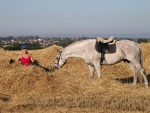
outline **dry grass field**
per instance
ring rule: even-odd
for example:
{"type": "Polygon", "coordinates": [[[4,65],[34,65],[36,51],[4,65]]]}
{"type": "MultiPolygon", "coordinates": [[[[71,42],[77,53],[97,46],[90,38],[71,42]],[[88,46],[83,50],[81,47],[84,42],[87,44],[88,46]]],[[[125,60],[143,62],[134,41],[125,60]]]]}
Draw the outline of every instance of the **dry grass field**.
{"type": "MultiPolygon", "coordinates": [[[[54,63],[57,53],[56,49],[61,48],[55,45],[48,48],[39,50],[35,50],[29,51],[38,62],[43,68],[36,66],[27,66],[29,67],[22,66],[20,62],[17,62],[13,64],[9,64],[9,59],[15,59],[21,51],[5,51],[0,48],[0,112],[3,113],[150,113],[150,88],[148,89],[145,88],[144,84],[139,84],[139,83],[135,86],[132,85],[133,77],[130,69],[127,63],[122,62],[115,65],[107,66],[102,66],[102,71],[103,79],[99,80],[95,72],[95,79],[91,81],[88,67],[84,60],[79,58],[72,58],[68,59],[66,64],[59,70],[56,70],[52,72],[46,72],[44,69],[46,68],[51,69],[54,63]]],[[[144,67],[146,71],[149,82],[150,82],[150,52],[149,50],[150,46],[149,42],[140,44],[143,54],[143,61],[144,67]]]]}

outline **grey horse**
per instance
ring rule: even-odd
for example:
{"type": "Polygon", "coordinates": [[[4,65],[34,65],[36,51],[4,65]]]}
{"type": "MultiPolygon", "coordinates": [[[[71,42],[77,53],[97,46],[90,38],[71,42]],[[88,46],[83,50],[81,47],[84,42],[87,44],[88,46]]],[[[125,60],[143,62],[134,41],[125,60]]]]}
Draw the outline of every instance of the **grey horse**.
{"type": "Polygon", "coordinates": [[[96,39],[86,39],[88,40],[84,40],[76,42],[62,49],[58,54],[56,58],[55,65],[55,67],[59,68],[64,65],[67,59],[71,57],[78,57],[83,58],[88,65],[90,70],[90,75],[92,79],[94,76],[94,68],[95,68],[97,72],[98,78],[102,78],[101,71],[101,64],[106,65],[110,65],[118,63],[122,61],[127,61],[133,73],[134,78],[133,83],[133,85],[136,85],[137,81],[137,72],[139,71],[143,77],[146,88],[148,87],[148,82],[147,78],[145,74],[145,70],[143,68],[142,58],[142,54],[140,46],[135,42],[127,40],[124,40],[116,41],[115,46],[115,51],[112,53],[107,52],[109,53],[104,54],[105,56],[105,60],[101,60],[103,56],[102,56],[103,54],[97,51],[95,47],[96,41],[96,39]]]}

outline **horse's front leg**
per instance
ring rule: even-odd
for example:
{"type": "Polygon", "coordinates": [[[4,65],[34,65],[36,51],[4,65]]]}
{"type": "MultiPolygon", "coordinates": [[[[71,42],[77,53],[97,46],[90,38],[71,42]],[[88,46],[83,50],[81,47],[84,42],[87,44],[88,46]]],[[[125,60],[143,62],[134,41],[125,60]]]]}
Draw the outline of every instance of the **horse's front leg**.
{"type": "Polygon", "coordinates": [[[87,65],[89,66],[91,79],[95,78],[94,77],[94,66],[92,65],[87,65]]]}
{"type": "Polygon", "coordinates": [[[97,72],[98,78],[102,79],[100,78],[102,78],[100,66],[100,60],[101,59],[97,60],[94,62],[94,66],[97,72]]]}

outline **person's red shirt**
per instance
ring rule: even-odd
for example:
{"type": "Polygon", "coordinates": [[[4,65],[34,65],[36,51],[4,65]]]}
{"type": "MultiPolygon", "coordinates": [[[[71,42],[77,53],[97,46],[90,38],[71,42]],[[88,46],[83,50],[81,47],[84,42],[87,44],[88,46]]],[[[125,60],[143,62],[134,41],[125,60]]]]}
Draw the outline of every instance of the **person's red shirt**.
{"type": "Polygon", "coordinates": [[[31,58],[30,55],[26,58],[25,59],[22,55],[21,61],[23,65],[27,66],[32,64],[31,58]]]}

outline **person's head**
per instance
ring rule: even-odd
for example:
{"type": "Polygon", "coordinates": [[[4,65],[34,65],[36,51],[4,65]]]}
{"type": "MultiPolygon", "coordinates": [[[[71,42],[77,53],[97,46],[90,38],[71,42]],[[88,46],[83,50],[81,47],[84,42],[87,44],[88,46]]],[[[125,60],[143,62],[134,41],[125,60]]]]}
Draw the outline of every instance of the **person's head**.
{"type": "Polygon", "coordinates": [[[22,51],[25,53],[27,53],[27,45],[23,45],[22,47],[22,51]]]}

